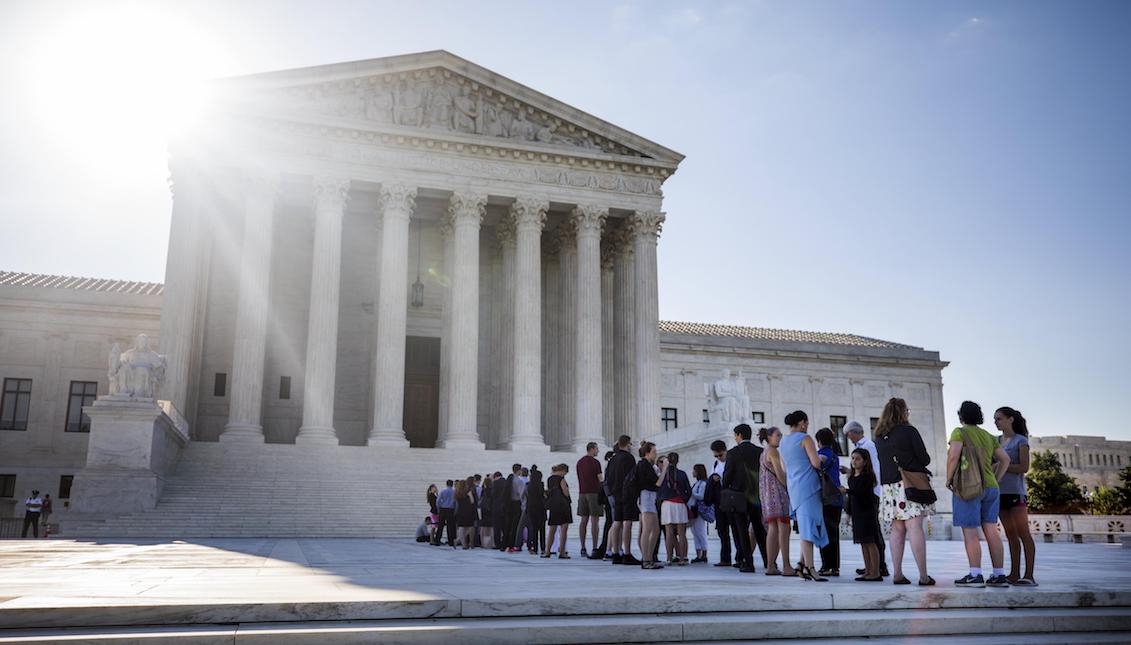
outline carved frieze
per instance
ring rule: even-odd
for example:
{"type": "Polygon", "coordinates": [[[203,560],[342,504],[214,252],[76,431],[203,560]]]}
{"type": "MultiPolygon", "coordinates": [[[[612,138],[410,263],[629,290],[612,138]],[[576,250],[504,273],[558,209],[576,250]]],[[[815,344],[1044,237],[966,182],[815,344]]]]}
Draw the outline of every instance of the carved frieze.
{"type": "Polygon", "coordinates": [[[276,90],[271,98],[276,102],[303,111],[397,127],[448,132],[494,139],[502,139],[627,156],[644,156],[639,152],[590,132],[581,127],[445,69],[432,68],[408,73],[393,73],[342,82],[293,87],[276,90]]]}

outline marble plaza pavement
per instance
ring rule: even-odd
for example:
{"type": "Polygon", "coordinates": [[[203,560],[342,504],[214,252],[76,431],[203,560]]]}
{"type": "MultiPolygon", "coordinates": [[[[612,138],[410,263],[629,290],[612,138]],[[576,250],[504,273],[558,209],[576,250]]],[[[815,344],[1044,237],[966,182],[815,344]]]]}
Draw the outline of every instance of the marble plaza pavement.
{"type": "MultiPolygon", "coordinates": [[[[953,634],[970,634],[969,643],[1131,642],[1131,549],[1109,544],[1039,544],[1038,589],[955,589],[950,582],[964,571],[961,542],[929,542],[931,572],[940,584],[933,588],[856,583],[848,575],[823,584],[696,565],[652,572],[574,558],[568,561],[481,550],[465,551],[395,539],[337,539],[73,540],[53,539],[0,541],[0,643],[29,642],[125,643],[130,642],[227,643],[251,641],[273,643],[433,642],[457,634],[460,642],[655,642],[880,637],[876,642],[954,642],[953,634]]],[[[858,546],[843,542],[845,574],[861,564],[858,546]]]]}

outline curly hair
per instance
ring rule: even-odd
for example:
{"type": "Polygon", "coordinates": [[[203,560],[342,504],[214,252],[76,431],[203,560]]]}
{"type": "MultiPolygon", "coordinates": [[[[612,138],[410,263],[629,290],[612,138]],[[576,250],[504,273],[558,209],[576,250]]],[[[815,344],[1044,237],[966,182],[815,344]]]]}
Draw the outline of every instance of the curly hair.
{"type": "Polygon", "coordinates": [[[901,398],[896,398],[892,397],[885,405],[875,429],[874,433],[876,437],[887,437],[890,432],[896,427],[902,425],[907,425],[909,420],[909,411],[905,400],[901,398]]]}

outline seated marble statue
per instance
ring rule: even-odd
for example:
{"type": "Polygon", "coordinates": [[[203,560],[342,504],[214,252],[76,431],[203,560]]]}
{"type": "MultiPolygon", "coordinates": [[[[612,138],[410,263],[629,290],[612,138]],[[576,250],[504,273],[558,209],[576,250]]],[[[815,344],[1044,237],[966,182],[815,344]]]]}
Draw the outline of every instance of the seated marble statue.
{"type": "Polygon", "coordinates": [[[165,375],[166,358],[150,349],[148,335],[140,334],[136,337],[134,347],[122,353],[118,344],[113,345],[109,358],[109,369],[110,395],[122,398],[154,399],[165,375]]]}

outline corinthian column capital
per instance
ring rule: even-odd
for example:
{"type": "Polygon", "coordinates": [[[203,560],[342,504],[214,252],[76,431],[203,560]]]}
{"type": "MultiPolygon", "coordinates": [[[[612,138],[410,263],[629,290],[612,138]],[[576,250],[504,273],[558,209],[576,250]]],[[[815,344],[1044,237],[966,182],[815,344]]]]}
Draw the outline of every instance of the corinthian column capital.
{"type": "Polygon", "coordinates": [[[576,230],[578,236],[599,236],[606,220],[608,216],[608,209],[592,204],[583,204],[575,207],[571,212],[570,218],[576,230]]]}
{"type": "Polygon", "coordinates": [[[456,191],[450,196],[449,211],[453,225],[472,224],[478,226],[481,222],[485,213],[487,198],[486,194],[467,191],[456,191]]]}
{"type": "Polygon", "coordinates": [[[636,211],[630,220],[632,232],[636,237],[650,237],[654,240],[659,237],[666,216],[663,212],[655,211],[636,211]]]}
{"type": "Polygon", "coordinates": [[[417,194],[417,187],[406,184],[388,183],[382,185],[379,193],[384,218],[392,217],[405,219],[409,218],[415,206],[415,201],[417,194]]]}
{"type": "Polygon", "coordinates": [[[527,197],[520,197],[511,205],[510,216],[517,228],[523,228],[536,227],[540,232],[545,224],[549,204],[547,200],[527,197]]]}
{"type": "Polygon", "coordinates": [[[348,200],[350,185],[350,179],[331,176],[315,176],[313,179],[315,204],[320,207],[324,207],[339,212],[343,209],[348,200]]]}

